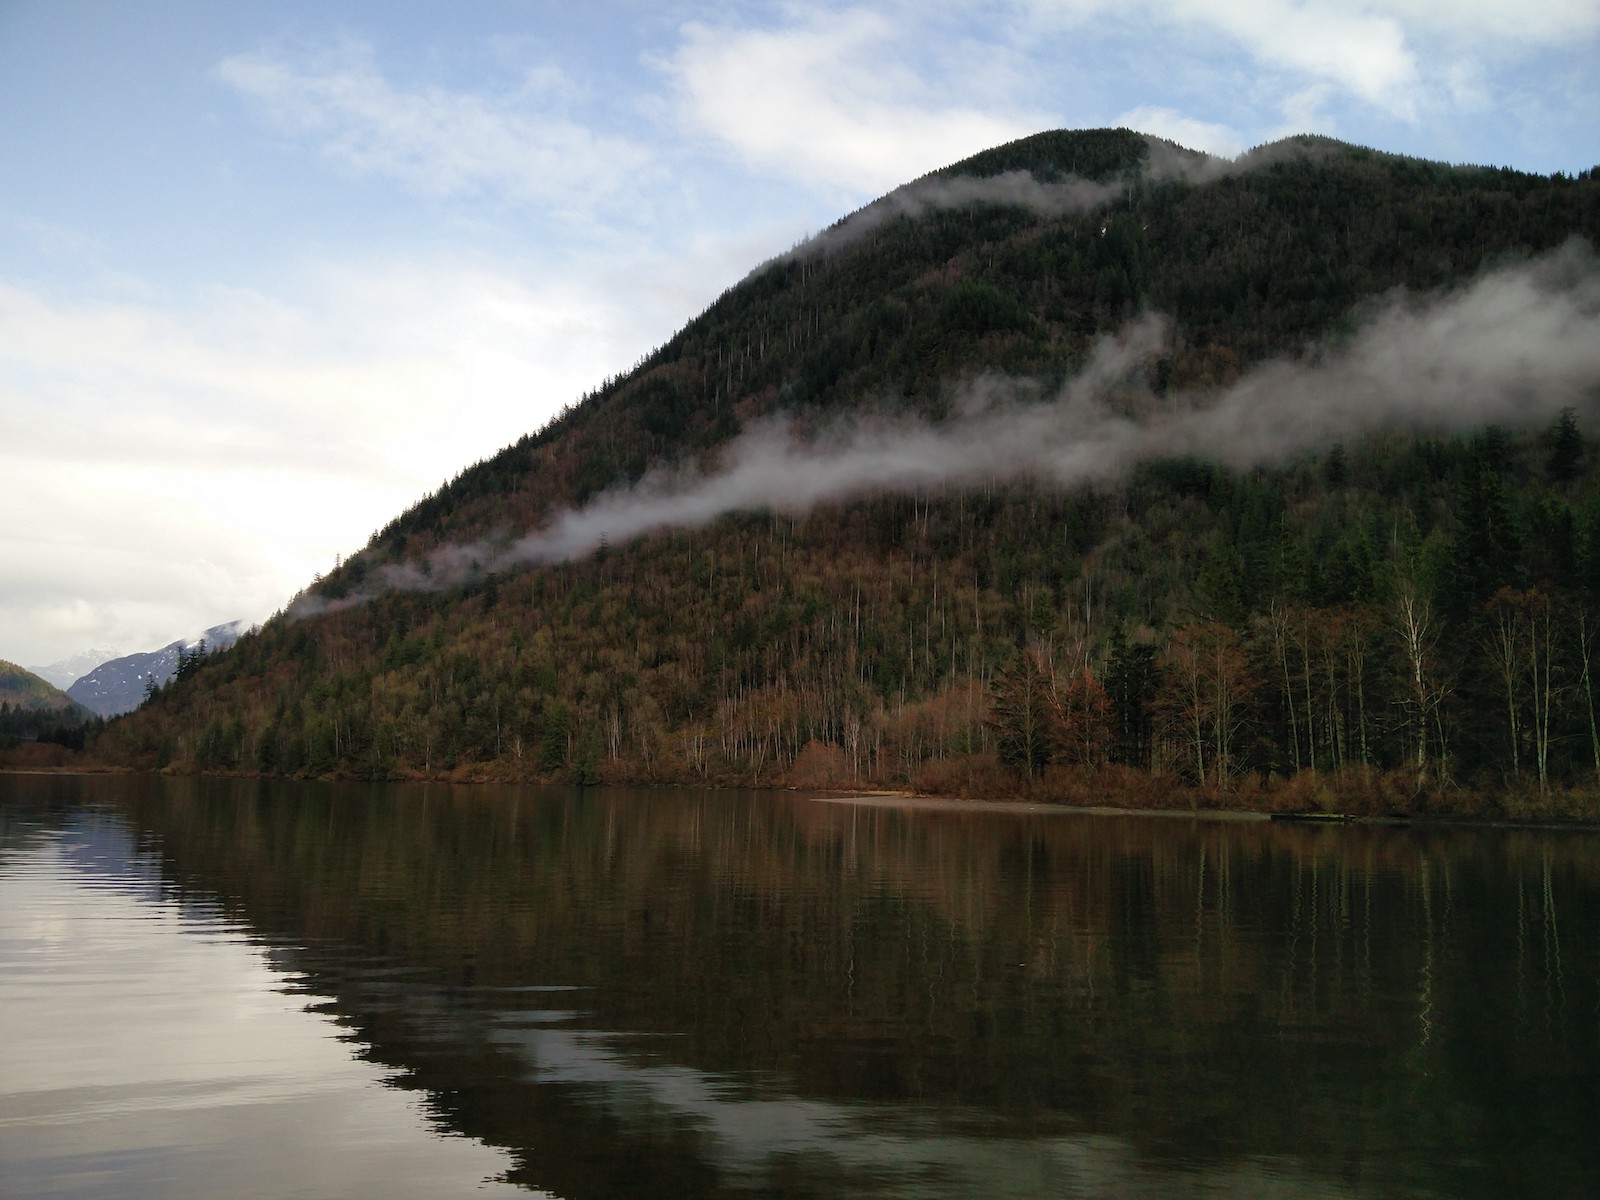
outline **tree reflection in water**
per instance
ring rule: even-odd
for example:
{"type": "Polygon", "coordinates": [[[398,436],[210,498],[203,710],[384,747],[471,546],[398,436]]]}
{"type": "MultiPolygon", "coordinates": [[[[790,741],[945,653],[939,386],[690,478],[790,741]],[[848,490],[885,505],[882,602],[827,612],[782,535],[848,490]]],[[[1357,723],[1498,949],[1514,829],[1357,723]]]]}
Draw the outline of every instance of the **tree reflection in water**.
{"type": "Polygon", "coordinates": [[[1580,831],[1285,826],[1256,822],[916,811],[823,804],[785,794],[382,787],[170,780],[107,785],[176,890],[208,897],[255,930],[379,1061],[398,1069],[451,1126],[512,1152],[515,1180],[566,1196],[775,1194],[790,1195],[1289,1194],[1436,1195],[1584,1194],[1600,1180],[1592,1107],[1600,1042],[1600,837],[1580,831]]]}

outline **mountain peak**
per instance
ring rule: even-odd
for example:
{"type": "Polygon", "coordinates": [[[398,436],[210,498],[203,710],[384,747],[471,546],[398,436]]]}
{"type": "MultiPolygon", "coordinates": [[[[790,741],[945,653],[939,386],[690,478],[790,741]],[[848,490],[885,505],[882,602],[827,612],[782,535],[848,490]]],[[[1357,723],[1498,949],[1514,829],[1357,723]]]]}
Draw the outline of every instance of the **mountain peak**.
{"type": "MultiPolygon", "coordinates": [[[[1136,170],[1146,161],[1155,138],[1126,128],[1101,128],[1097,129],[1043,131],[983,151],[931,173],[940,177],[965,176],[988,178],[1015,171],[1026,171],[1042,181],[1070,177],[1105,182],[1136,170]]],[[[1185,149],[1184,153],[1206,157],[1185,149]]]]}
{"type": "Polygon", "coordinates": [[[243,631],[243,622],[236,620],[211,627],[196,637],[178,640],[156,650],[123,656],[103,662],[73,682],[66,693],[74,700],[100,716],[108,718],[132,711],[143,702],[147,689],[152,683],[157,687],[165,685],[177,672],[181,653],[194,650],[203,643],[208,653],[222,650],[236,642],[243,631]]]}
{"type": "MultiPolygon", "coordinates": [[[[1403,531],[1432,547],[1407,561],[1439,561],[1468,516],[1448,510],[1459,480],[1477,478],[1469,435],[1483,423],[1507,423],[1495,470],[1522,462],[1520,506],[1549,483],[1532,443],[1565,407],[1591,408],[1600,373],[1593,244],[1600,241],[1600,181],[1428,164],[1319,138],[1290,138],[1227,161],[1127,130],[1049,131],[986,151],[893,191],[737,283],[647,359],[406,511],[257,635],[107,734],[139,761],[291,772],[773,781],[816,740],[856,778],[888,783],[993,770],[992,708],[1047,679],[1097,712],[1116,680],[1185,652],[1260,639],[1264,618],[1292,603],[1327,608],[1305,629],[1337,628],[1333,606],[1371,602],[1403,531]],[[1317,469],[1316,454],[1349,443],[1317,469]]],[[[1347,727],[1319,731],[1313,755],[1296,693],[1292,718],[1243,753],[1280,775],[1349,746],[1347,727]]],[[[1497,531],[1504,554],[1463,550],[1459,562],[1496,568],[1438,591],[1440,605],[1483,596],[1545,566],[1511,561],[1535,540],[1497,531]]],[[[1211,779],[1172,718],[1154,750],[1148,706],[1128,718],[1168,768],[1211,779]]],[[[1397,725],[1373,760],[1416,762],[1397,725]]],[[[1488,643],[1462,620],[1453,652],[1466,657],[1488,643]]],[[[1574,529],[1555,494],[1547,527],[1574,529]]],[[[1572,544],[1540,551],[1550,563],[1574,561],[1572,544]]],[[[1401,712],[1405,697],[1388,695],[1373,711],[1401,712]]]]}
{"type": "Polygon", "coordinates": [[[61,659],[47,666],[28,668],[63,691],[100,664],[120,656],[120,651],[114,648],[88,649],[61,659]]]}

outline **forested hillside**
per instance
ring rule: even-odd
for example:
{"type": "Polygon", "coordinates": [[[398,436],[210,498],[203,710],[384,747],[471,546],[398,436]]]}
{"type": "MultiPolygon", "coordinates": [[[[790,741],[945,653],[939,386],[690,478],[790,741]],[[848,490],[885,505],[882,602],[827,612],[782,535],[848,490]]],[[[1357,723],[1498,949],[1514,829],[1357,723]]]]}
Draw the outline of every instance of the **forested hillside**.
{"type": "Polygon", "coordinates": [[[19,741],[45,740],[81,749],[84,744],[84,725],[94,716],[45,679],[15,664],[0,659],[0,751],[13,749],[19,741]]]}
{"type": "Polygon", "coordinates": [[[1566,789],[1600,790],[1600,736],[1590,674],[1600,593],[1600,478],[1593,473],[1594,359],[1570,334],[1592,328],[1600,181],[1419,162],[1314,139],[1279,144],[1227,165],[1122,131],[1040,134],[922,179],[752,274],[641,364],[403,514],[283,615],[105,731],[98,754],[145,765],[280,773],[906,785],[981,793],[1024,790],[1081,798],[1162,793],[1181,781],[1237,796],[1276,780],[1273,803],[1301,804],[1329,782],[1379,808],[1459,803],[1460,787],[1505,793],[1520,812],[1584,804],[1566,789]],[[778,413],[790,448],[762,504],[736,498],[673,529],[638,520],[670,481],[715,482],[749,455],[778,413]],[[1475,337],[1471,370],[1435,356],[1407,375],[1390,361],[1485,310],[1484,330],[1515,326],[1494,306],[1549,292],[1565,307],[1545,324],[1538,363],[1475,337]],[[624,536],[561,552],[520,540],[589,503],[633,513],[624,536]],[[1061,439],[1027,471],[959,463],[1000,421],[1061,439]],[[857,463],[883,456],[885,484],[793,494],[833,468],[829,447],[847,441],[857,463]],[[958,461],[922,475],[894,476],[900,436],[958,461]],[[1005,402],[974,416],[974,395],[1000,388],[1005,402]],[[1105,360],[1121,371],[1083,406],[1105,360]],[[1080,428],[1088,466],[1066,470],[1080,428]],[[1495,291],[1495,271],[1527,269],[1495,291]]]}

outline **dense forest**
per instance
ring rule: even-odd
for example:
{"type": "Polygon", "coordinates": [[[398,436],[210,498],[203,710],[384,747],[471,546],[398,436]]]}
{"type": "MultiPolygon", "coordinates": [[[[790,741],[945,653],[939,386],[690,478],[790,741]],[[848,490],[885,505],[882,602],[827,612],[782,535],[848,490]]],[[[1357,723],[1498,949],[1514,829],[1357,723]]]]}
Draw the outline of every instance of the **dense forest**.
{"type": "Polygon", "coordinates": [[[499,545],[666,462],[714,470],[729,439],[771,413],[816,429],[868,408],[949,424],[954,383],[997,371],[1050,391],[1084,368],[1099,337],[1148,312],[1169,318],[1173,335],[1146,366],[1151,396],[1219,394],[1266,361],[1311,358],[1350,334],[1375,298],[1440,291],[1579,239],[1600,244],[1600,180],[1445,166],[1304,138],[1223,165],[1122,130],[1046,134],[980,155],[906,190],[954,181],[1098,182],[1103,200],[1057,209],[991,197],[866,209],[746,278],[645,361],[403,513],[285,614],[189,671],[96,741],[100,758],[154,767],[286,774],[896,786],[976,794],[1414,811],[1440,807],[1519,815],[1584,811],[1600,790],[1600,722],[1592,679],[1600,604],[1600,478],[1594,463],[1592,390],[1561,411],[1530,401],[1532,419],[1457,431],[1397,424],[1243,469],[1182,455],[1148,456],[1116,476],[1066,487],[1017,477],[839,500],[799,513],[757,508],[543,565],[468,564],[457,579],[428,581],[442,547],[499,545]],[[382,587],[404,565],[421,586],[382,587]]]}
{"type": "Polygon", "coordinates": [[[0,659],[0,751],[13,749],[21,742],[43,742],[82,751],[88,736],[99,726],[93,715],[43,678],[15,664],[0,659]]]}

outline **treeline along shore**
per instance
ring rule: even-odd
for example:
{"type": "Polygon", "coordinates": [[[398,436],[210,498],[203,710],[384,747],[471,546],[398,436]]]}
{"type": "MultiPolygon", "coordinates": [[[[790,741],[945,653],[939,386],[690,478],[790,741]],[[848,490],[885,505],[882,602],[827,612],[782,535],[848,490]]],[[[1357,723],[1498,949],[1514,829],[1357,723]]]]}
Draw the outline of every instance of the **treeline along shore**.
{"type": "Polygon", "coordinates": [[[134,720],[111,722],[89,754],[153,769],[351,777],[880,787],[965,796],[1017,796],[1086,804],[1336,809],[1361,814],[1448,812],[1508,818],[1600,817],[1600,478],[1575,416],[1565,412],[1551,428],[1518,437],[1493,428],[1459,439],[1388,435],[1276,469],[1233,473],[1192,460],[1148,463],[1123,488],[1062,493],[1024,486],[938,498],[882,497],[807,518],[738,516],[706,531],[663,534],[628,548],[446,591],[391,593],[344,611],[268,624],[151,699],[134,720]]]}
{"type": "Polygon", "coordinates": [[[1581,819],[1600,818],[1600,719],[1594,678],[1600,622],[1600,264],[1600,179],[1425,163],[1318,139],[1292,139],[1225,164],[1122,129],[1047,133],[987,152],[900,191],[749,275],[655,352],[535,432],[418,501],[276,617],[90,739],[82,759],[143,769],[274,775],[874,788],[1082,803],[1581,819]]]}

